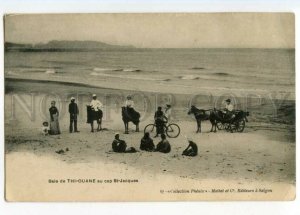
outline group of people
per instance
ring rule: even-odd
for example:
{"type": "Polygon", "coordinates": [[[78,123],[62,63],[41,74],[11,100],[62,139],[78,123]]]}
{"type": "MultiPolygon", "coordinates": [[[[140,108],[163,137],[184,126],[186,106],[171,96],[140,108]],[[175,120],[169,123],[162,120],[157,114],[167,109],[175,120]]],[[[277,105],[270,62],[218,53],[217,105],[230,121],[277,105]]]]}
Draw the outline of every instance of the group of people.
{"type": "MultiPolygon", "coordinates": [[[[61,133],[58,118],[59,120],[59,111],[57,107],[55,101],[51,101],[51,107],[49,108],[50,118],[50,124],[47,122],[43,122],[42,128],[42,132],[46,135],[50,134],[51,135],[57,135],[61,133]]],[[[96,120],[98,125],[97,131],[101,131],[101,122],[103,114],[103,104],[97,99],[97,95],[93,93],[92,100],[89,106],[91,110],[91,115],[90,120],[88,120],[91,125],[91,132],[94,132],[94,120],[96,120]]],[[[157,132],[156,136],[164,133],[163,126],[166,123],[170,120],[171,112],[171,105],[167,104],[164,111],[160,105],[155,113],[154,117],[157,128],[157,132]]],[[[77,125],[77,120],[79,113],[79,109],[76,102],[74,97],[71,97],[69,107],[70,122],[69,127],[69,133],[75,132],[79,132],[77,125]]],[[[127,111],[131,113],[135,112],[134,107],[134,102],[129,94],[126,100],[124,105],[127,109],[127,111]]]]}
{"type": "Polygon", "coordinates": [[[50,125],[47,121],[43,122],[42,129],[43,134],[46,135],[50,134],[51,135],[57,135],[61,133],[60,130],[59,122],[58,120],[59,116],[59,112],[56,106],[55,107],[56,103],[55,101],[51,101],[51,107],[49,108],[50,118],[50,125]]]}
{"type": "MultiPolygon", "coordinates": [[[[154,152],[169,153],[171,150],[171,146],[169,142],[166,137],[164,130],[164,125],[170,120],[171,112],[171,105],[166,104],[164,111],[160,105],[156,110],[154,117],[155,123],[157,128],[155,138],[160,134],[161,139],[155,147],[153,140],[147,131],[141,140],[140,145],[140,149],[145,151],[154,152]]],[[[50,117],[50,124],[47,122],[43,122],[42,131],[45,135],[57,135],[61,133],[58,119],[59,117],[59,112],[55,101],[52,101],[49,109],[50,117]]],[[[91,123],[91,132],[94,132],[93,121],[97,119],[98,126],[97,131],[101,130],[101,124],[103,104],[98,100],[96,94],[92,94],[92,100],[90,103],[90,107],[92,111],[93,117],[91,123]]],[[[69,131],[70,133],[75,132],[80,132],[77,127],[77,119],[79,114],[79,110],[74,97],[71,97],[69,107],[70,120],[69,131]]],[[[123,140],[120,139],[120,134],[117,133],[112,143],[112,148],[114,152],[123,153],[133,153],[137,151],[134,147],[127,147],[127,143],[123,140]]],[[[189,156],[196,156],[198,153],[198,149],[197,144],[190,139],[188,139],[189,146],[182,152],[182,155],[189,156]]],[[[225,100],[224,117],[234,117],[234,108],[232,104],[230,99],[225,100]]],[[[130,112],[130,110],[134,111],[134,103],[131,96],[127,96],[127,100],[125,102],[125,106],[130,112]]]]}
{"type": "MultiPolygon", "coordinates": [[[[155,147],[155,145],[152,138],[151,138],[149,133],[147,132],[146,132],[140,142],[140,150],[151,152],[155,152],[168,153],[171,151],[171,146],[164,133],[160,135],[161,139],[155,147]]],[[[127,144],[124,140],[120,139],[120,134],[116,132],[115,137],[115,138],[112,143],[112,149],[114,152],[121,153],[134,153],[138,151],[133,147],[128,147],[127,149],[127,144]]],[[[197,156],[198,152],[198,148],[196,143],[190,139],[188,137],[187,139],[189,144],[186,149],[182,152],[182,155],[187,156],[193,156],[191,157],[197,156]]]]}
{"type": "MultiPolygon", "coordinates": [[[[57,135],[61,134],[59,123],[59,111],[57,107],[56,108],[56,103],[55,101],[51,101],[51,107],[49,108],[50,118],[50,125],[47,121],[43,122],[42,127],[42,131],[44,135],[49,135],[47,134],[53,135],[57,135]]],[[[74,97],[71,97],[69,106],[68,110],[70,117],[69,131],[70,133],[74,132],[76,133],[80,132],[78,129],[77,124],[77,120],[79,113],[79,109],[74,97]]],[[[97,96],[93,93],[93,98],[90,104],[90,106],[95,114],[99,115],[102,111],[103,106],[101,102],[97,100],[97,96]]],[[[93,130],[93,125],[92,127],[92,132],[93,130]]],[[[97,123],[100,124],[100,122],[97,123]]]]}

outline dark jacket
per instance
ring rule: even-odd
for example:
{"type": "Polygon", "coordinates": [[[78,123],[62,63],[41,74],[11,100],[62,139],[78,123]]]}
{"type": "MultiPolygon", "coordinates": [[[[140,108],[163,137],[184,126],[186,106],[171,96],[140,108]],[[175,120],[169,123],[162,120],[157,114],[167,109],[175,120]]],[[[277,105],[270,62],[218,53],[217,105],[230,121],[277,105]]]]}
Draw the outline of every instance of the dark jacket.
{"type": "Polygon", "coordinates": [[[69,105],[69,112],[70,114],[74,114],[78,115],[79,113],[78,107],[76,103],[75,102],[71,102],[69,105]]]}
{"type": "Polygon", "coordinates": [[[52,122],[54,120],[53,117],[54,114],[59,114],[58,109],[55,107],[50,107],[49,109],[50,115],[52,122]]]}
{"type": "Polygon", "coordinates": [[[141,140],[140,149],[142,150],[149,151],[153,151],[155,147],[155,146],[152,139],[150,137],[148,138],[144,138],[144,136],[141,140]]]}
{"type": "Polygon", "coordinates": [[[112,143],[112,148],[114,152],[125,152],[127,145],[125,141],[123,140],[117,139],[119,140],[115,139],[112,143]]]}
{"type": "Polygon", "coordinates": [[[156,151],[164,153],[169,153],[171,150],[171,146],[168,140],[164,139],[166,140],[162,140],[157,144],[156,151]]]}

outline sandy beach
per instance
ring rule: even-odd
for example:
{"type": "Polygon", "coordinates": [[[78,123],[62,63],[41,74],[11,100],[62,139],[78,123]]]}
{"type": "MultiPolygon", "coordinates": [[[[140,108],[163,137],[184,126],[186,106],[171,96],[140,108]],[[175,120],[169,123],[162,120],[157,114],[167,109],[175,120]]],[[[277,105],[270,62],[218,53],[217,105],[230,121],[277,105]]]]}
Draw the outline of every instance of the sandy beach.
{"type": "MultiPolygon", "coordinates": [[[[75,200],[86,201],[100,200],[105,201],[119,199],[119,201],[130,200],[142,201],[173,200],[216,200],[220,199],[237,200],[280,200],[284,199],[291,200],[295,198],[295,100],[283,100],[253,99],[251,105],[248,103],[247,109],[250,113],[249,120],[243,133],[229,133],[225,131],[210,133],[210,125],[208,121],[204,122],[202,128],[203,133],[196,134],[196,123],[192,116],[186,115],[189,102],[194,95],[190,91],[178,90],[182,93],[172,93],[174,105],[174,121],[181,127],[181,135],[177,138],[169,139],[172,149],[169,154],[139,151],[133,154],[119,154],[111,152],[111,143],[116,132],[121,132],[121,137],[128,145],[138,149],[145,125],[153,121],[154,105],[144,111],[139,133],[134,132],[134,126],[130,124],[130,134],[125,135],[120,110],[120,101],[127,93],[138,93],[146,96],[153,105],[152,99],[158,99],[157,104],[163,104],[170,93],[162,87],[158,97],[149,92],[138,91],[133,89],[127,91],[118,89],[114,84],[114,89],[95,87],[84,85],[61,84],[57,82],[40,82],[29,80],[9,78],[5,83],[6,92],[5,97],[5,146],[6,168],[6,198],[10,201],[71,201],[75,200]],[[104,120],[103,125],[106,130],[90,134],[90,128],[86,121],[85,104],[90,100],[90,94],[96,92],[101,99],[106,98],[108,114],[104,120]],[[57,136],[42,136],[40,130],[41,122],[48,118],[49,101],[54,98],[59,98],[62,111],[60,122],[62,134],[57,136]],[[65,108],[69,97],[74,94],[81,95],[80,105],[79,133],[68,133],[68,127],[69,120],[65,108]],[[73,179],[92,178],[102,180],[111,180],[121,178],[139,181],[135,183],[89,184],[70,183],[53,185],[48,180],[73,179]],[[187,142],[184,136],[189,136],[198,144],[199,155],[193,158],[181,156],[182,151],[187,147],[187,142]],[[35,114],[30,117],[24,112],[25,106],[20,105],[21,100],[30,107],[30,102],[34,101],[33,109],[35,114]],[[184,190],[206,189],[206,194],[199,192],[194,195],[187,194],[184,190]],[[227,195],[222,191],[213,193],[212,189],[233,189],[232,194],[227,195]],[[250,190],[261,189],[261,192],[244,191],[238,192],[238,188],[250,190]],[[55,152],[61,149],[66,151],[60,155],[55,152]],[[172,190],[171,194],[166,192],[172,190]]],[[[211,108],[211,103],[207,102],[208,95],[198,95],[194,102],[199,105],[203,104],[203,108],[211,108]]],[[[246,107],[245,98],[239,97],[239,107],[246,107]]],[[[114,80],[106,78],[105,83],[109,86],[114,80]]],[[[137,103],[137,110],[141,111],[144,105],[137,103]]],[[[219,94],[211,91],[214,99],[219,94]]],[[[155,138],[153,142],[158,143],[159,139],[155,138]]],[[[142,86],[134,85],[139,90],[142,86]]]]}

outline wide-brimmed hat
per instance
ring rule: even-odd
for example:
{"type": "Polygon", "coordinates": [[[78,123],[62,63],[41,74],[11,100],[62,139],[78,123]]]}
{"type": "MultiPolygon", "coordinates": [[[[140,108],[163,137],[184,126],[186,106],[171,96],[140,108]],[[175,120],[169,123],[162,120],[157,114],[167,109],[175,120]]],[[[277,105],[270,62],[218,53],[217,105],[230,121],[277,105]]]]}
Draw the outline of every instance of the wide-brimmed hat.
{"type": "Polygon", "coordinates": [[[231,102],[231,99],[226,99],[228,100],[224,100],[227,102],[231,102]]]}
{"type": "Polygon", "coordinates": [[[94,94],[93,93],[92,97],[96,97],[98,95],[94,94]]]}
{"type": "Polygon", "coordinates": [[[132,97],[133,96],[129,95],[128,94],[127,99],[131,99],[132,97]]]}
{"type": "Polygon", "coordinates": [[[70,98],[71,101],[76,99],[73,97],[70,98]]]}
{"type": "Polygon", "coordinates": [[[170,108],[172,106],[169,104],[165,104],[167,105],[165,106],[170,108]]]}

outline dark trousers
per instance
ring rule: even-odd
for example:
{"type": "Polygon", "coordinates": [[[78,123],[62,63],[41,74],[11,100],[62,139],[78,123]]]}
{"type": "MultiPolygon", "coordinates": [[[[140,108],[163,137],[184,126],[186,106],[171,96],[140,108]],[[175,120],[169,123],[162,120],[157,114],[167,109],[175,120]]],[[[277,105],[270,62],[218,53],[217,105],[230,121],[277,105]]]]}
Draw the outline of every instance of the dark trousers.
{"type": "Polygon", "coordinates": [[[72,132],[73,130],[73,123],[74,125],[74,130],[75,132],[78,131],[77,128],[77,115],[71,114],[70,117],[70,122],[69,131],[72,132]]]}
{"type": "Polygon", "coordinates": [[[157,136],[159,134],[163,134],[164,132],[164,121],[161,119],[156,119],[155,122],[156,126],[156,130],[157,136]]]}

